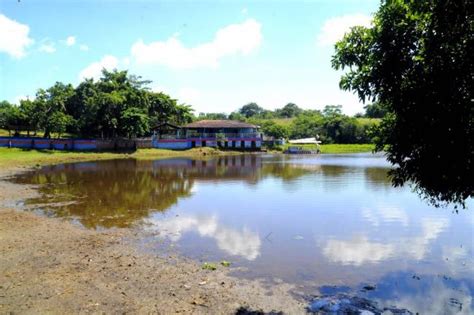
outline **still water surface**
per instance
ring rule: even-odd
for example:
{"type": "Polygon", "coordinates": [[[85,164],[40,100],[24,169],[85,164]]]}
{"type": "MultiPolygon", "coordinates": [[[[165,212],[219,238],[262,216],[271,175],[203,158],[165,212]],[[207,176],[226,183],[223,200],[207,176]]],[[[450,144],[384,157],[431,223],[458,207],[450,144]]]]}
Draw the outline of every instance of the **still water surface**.
{"type": "Polygon", "coordinates": [[[383,305],[394,305],[425,314],[474,314],[474,246],[472,202],[468,203],[470,209],[456,213],[450,208],[437,209],[423,202],[409,187],[393,188],[386,176],[389,166],[382,156],[367,154],[348,155],[294,156],[231,156],[205,161],[182,158],[150,161],[122,160],[91,162],[50,166],[15,178],[15,182],[39,184],[42,198],[27,200],[35,209],[49,216],[69,218],[88,228],[99,229],[117,227],[128,227],[144,231],[142,247],[159,253],[164,239],[184,255],[203,261],[230,260],[234,266],[242,267],[237,276],[290,282],[307,292],[329,294],[345,292],[376,300],[383,305]],[[376,286],[375,290],[363,290],[366,285],[376,286]]]}

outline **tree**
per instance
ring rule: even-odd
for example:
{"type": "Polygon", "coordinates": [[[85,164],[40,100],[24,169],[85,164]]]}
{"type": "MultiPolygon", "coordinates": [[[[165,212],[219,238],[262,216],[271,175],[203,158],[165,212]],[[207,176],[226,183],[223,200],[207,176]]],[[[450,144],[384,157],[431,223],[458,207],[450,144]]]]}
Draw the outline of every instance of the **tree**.
{"type": "Polygon", "coordinates": [[[268,136],[273,137],[276,139],[284,139],[288,138],[289,134],[289,130],[288,127],[281,125],[278,124],[273,121],[269,120],[267,120],[261,125],[261,129],[264,134],[268,136]]]}
{"type": "Polygon", "coordinates": [[[245,116],[243,115],[239,112],[233,112],[229,115],[228,119],[233,120],[239,121],[243,121],[245,120],[245,116]]]}
{"type": "Polygon", "coordinates": [[[148,95],[150,102],[150,106],[148,111],[150,118],[150,122],[153,127],[161,123],[169,122],[173,120],[174,115],[176,114],[175,110],[177,105],[177,101],[168,95],[161,92],[157,93],[149,92],[148,95]]]}
{"type": "Polygon", "coordinates": [[[36,111],[35,102],[28,99],[26,100],[20,100],[19,110],[23,117],[22,122],[23,124],[29,128],[27,132],[27,135],[29,135],[30,129],[33,130],[35,135],[37,130],[40,129],[40,121],[41,115],[40,113],[36,111]]]}
{"type": "Polygon", "coordinates": [[[343,115],[342,114],[342,105],[326,105],[323,110],[322,113],[325,117],[330,118],[332,118],[343,115]]]}
{"type": "MultiPolygon", "coordinates": [[[[0,128],[8,128],[14,125],[17,135],[21,128],[29,130],[44,130],[44,137],[50,137],[52,133],[62,134],[67,131],[77,136],[85,137],[106,138],[143,136],[149,133],[150,127],[165,122],[180,124],[191,122],[194,117],[190,105],[177,104],[177,100],[163,93],[152,92],[147,86],[150,82],[134,75],[129,75],[127,71],[108,71],[104,69],[99,80],[87,79],[83,81],[74,89],[72,85],[56,82],[53,86],[46,89],[38,89],[34,100],[21,100],[19,106],[14,106],[6,101],[0,102],[0,128]]],[[[221,117],[226,114],[217,114],[221,117]]]]}
{"type": "Polygon", "coordinates": [[[388,112],[377,129],[376,149],[386,151],[388,160],[396,167],[391,172],[392,182],[397,186],[412,182],[421,194],[437,205],[447,202],[463,203],[466,199],[474,195],[473,167],[474,145],[474,94],[474,57],[474,7],[471,0],[446,1],[438,0],[415,1],[401,0],[384,0],[374,18],[372,28],[354,27],[338,44],[331,63],[336,70],[347,69],[340,82],[341,89],[355,91],[361,100],[382,103],[388,112]]]}
{"type": "Polygon", "coordinates": [[[149,117],[144,111],[134,107],[131,107],[122,112],[121,117],[121,123],[120,127],[122,133],[127,135],[128,138],[137,137],[145,135],[149,130],[149,122],[148,124],[149,117]]]}
{"type": "Polygon", "coordinates": [[[239,108],[239,113],[248,118],[259,115],[259,114],[263,113],[264,109],[255,103],[253,102],[243,106],[240,110],[239,108]]]}
{"type": "Polygon", "coordinates": [[[7,101],[1,101],[0,104],[0,128],[4,129],[8,129],[8,126],[12,110],[13,106],[12,104],[11,104],[7,101]]]}
{"type": "Polygon", "coordinates": [[[382,118],[386,115],[387,111],[384,107],[380,102],[374,102],[374,103],[364,106],[365,112],[365,117],[372,118],[382,118]]]}
{"type": "Polygon", "coordinates": [[[189,123],[193,120],[193,116],[194,117],[192,112],[194,111],[190,105],[182,104],[179,105],[176,105],[175,109],[174,107],[174,113],[173,120],[172,122],[178,125],[182,125],[188,123],[189,123]]]}
{"type": "Polygon", "coordinates": [[[297,117],[292,121],[290,129],[290,134],[292,138],[304,138],[320,136],[325,143],[326,141],[324,129],[324,118],[321,114],[317,113],[307,112],[309,113],[302,114],[297,117]]]}
{"type": "Polygon", "coordinates": [[[56,82],[54,85],[46,90],[39,89],[33,102],[32,106],[29,110],[31,111],[35,121],[37,121],[38,127],[44,130],[44,137],[49,138],[51,133],[55,128],[56,119],[60,116],[56,113],[66,113],[67,104],[74,94],[74,88],[69,84],[66,85],[60,82],[56,82]]]}
{"type": "Polygon", "coordinates": [[[227,120],[228,118],[226,114],[224,113],[199,113],[199,116],[196,118],[199,120],[227,120]]]}
{"type": "Polygon", "coordinates": [[[66,131],[67,127],[73,123],[73,119],[71,116],[64,113],[60,111],[56,111],[48,118],[48,122],[51,126],[50,128],[50,132],[56,133],[58,134],[58,138],[60,138],[62,134],[66,131]]]}
{"type": "Polygon", "coordinates": [[[74,94],[66,105],[66,111],[75,120],[75,124],[71,124],[69,127],[69,131],[75,134],[79,134],[86,137],[98,135],[98,103],[96,102],[98,95],[100,92],[96,83],[91,79],[86,79],[77,86],[74,94]]]}
{"type": "Polygon", "coordinates": [[[288,103],[282,108],[278,110],[277,111],[277,115],[282,118],[290,118],[294,117],[298,115],[302,112],[302,109],[297,106],[296,104],[292,103],[288,103]]]}

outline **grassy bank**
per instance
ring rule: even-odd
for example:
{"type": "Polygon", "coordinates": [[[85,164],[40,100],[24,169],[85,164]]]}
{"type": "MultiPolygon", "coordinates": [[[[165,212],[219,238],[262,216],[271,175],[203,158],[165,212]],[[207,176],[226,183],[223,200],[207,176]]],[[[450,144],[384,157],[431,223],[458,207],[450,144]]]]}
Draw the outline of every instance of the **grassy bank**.
{"type": "Polygon", "coordinates": [[[371,152],[374,150],[375,146],[372,144],[322,144],[324,145],[320,145],[320,147],[321,153],[330,154],[352,153],[356,153],[371,152]]]}
{"type": "MultiPolygon", "coordinates": [[[[372,152],[375,146],[372,144],[323,144],[319,146],[319,147],[321,153],[326,154],[334,154],[355,153],[372,152]]],[[[287,144],[280,147],[279,150],[284,151],[291,146],[295,146],[302,147],[307,150],[311,150],[315,151],[319,148],[316,145],[295,145],[287,144]]]]}
{"type": "Polygon", "coordinates": [[[46,150],[27,150],[15,148],[0,148],[0,168],[23,167],[72,162],[98,160],[116,159],[125,158],[152,159],[174,157],[204,157],[222,155],[239,154],[236,152],[225,152],[210,148],[197,148],[183,151],[179,151],[156,149],[140,149],[136,152],[130,153],[96,152],[77,152],[46,150]]]}

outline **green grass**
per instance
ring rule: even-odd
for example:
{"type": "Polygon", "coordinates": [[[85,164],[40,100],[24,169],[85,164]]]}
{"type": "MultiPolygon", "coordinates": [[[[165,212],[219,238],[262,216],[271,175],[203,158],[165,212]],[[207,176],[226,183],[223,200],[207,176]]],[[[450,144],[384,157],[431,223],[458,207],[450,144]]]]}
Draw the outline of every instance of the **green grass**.
{"type": "MultiPolygon", "coordinates": [[[[372,152],[375,146],[372,144],[323,144],[319,147],[321,154],[334,154],[355,153],[372,152]]],[[[278,149],[284,152],[288,147],[293,146],[302,147],[303,149],[317,151],[317,145],[298,145],[286,144],[278,149]]]]}
{"type": "Polygon", "coordinates": [[[321,147],[321,153],[333,154],[348,153],[355,153],[372,152],[376,146],[372,144],[323,144],[319,146],[321,147]]]}
{"type": "Polygon", "coordinates": [[[45,150],[28,150],[16,148],[0,148],[0,169],[4,169],[18,167],[39,166],[41,165],[84,161],[128,158],[145,159],[153,159],[173,157],[191,157],[202,158],[220,155],[240,154],[240,152],[222,151],[212,148],[197,148],[181,151],[158,149],[140,149],[135,152],[131,153],[97,152],[77,152],[67,151],[45,150]]]}

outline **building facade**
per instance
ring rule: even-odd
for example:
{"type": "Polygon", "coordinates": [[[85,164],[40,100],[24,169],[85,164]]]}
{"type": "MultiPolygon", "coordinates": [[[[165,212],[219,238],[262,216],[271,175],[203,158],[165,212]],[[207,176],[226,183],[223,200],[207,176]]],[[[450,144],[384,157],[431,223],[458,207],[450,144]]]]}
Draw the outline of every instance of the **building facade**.
{"type": "Polygon", "coordinates": [[[165,123],[154,128],[154,133],[152,141],[152,146],[156,148],[171,149],[187,149],[197,147],[217,147],[225,149],[233,149],[260,150],[262,143],[262,136],[258,130],[258,126],[242,122],[229,120],[202,120],[185,125],[180,127],[165,123]]]}

